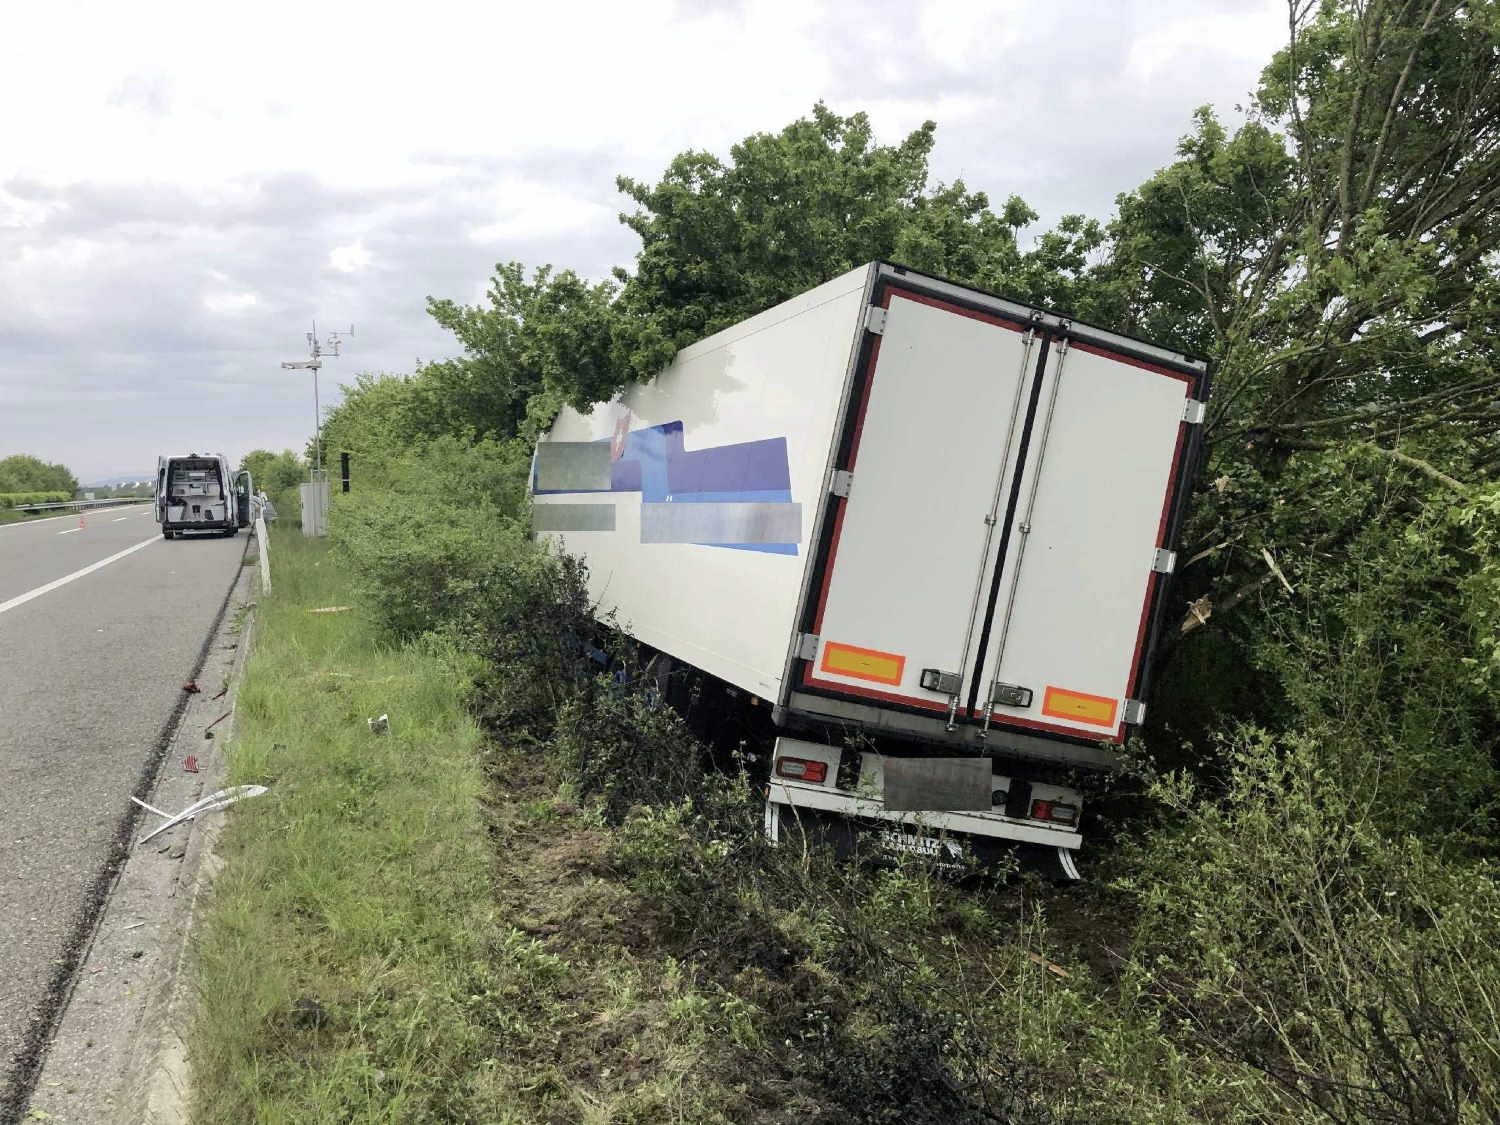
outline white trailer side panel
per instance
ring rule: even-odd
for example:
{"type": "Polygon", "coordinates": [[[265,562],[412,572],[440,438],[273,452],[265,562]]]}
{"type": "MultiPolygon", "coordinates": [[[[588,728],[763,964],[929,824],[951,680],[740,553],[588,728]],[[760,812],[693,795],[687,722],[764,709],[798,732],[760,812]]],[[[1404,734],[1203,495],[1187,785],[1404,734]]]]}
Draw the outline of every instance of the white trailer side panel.
{"type": "Polygon", "coordinates": [[[658,378],[585,415],[565,409],[538,450],[533,473],[534,522],[540,536],[588,561],[590,594],[635,638],[760,697],[776,700],[796,628],[795,615],[821,504],[852,352],[860,337],[870,267],[862,267],[684,350],[658,378]]]}

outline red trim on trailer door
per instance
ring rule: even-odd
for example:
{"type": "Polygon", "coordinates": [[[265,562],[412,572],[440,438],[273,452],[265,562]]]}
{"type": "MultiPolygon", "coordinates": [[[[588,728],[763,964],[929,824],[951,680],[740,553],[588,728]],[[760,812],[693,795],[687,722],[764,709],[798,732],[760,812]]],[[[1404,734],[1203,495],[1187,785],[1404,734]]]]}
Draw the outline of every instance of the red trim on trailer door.
{"type": "Polygon", "coordinates": [[[1190,392],[1195,381],[1195,376],[1131,357],[1074,339],[1071,346],[1096,355],[1172,378],[1183,382],[1188,385],[1190,392]]]}
{"type": "Polygon", "coordinates": [[[1112,733],[1103,731],[1092,732],[1012,715],[995,713],[991,720],[991,727],[1014,727],[1063,734],[1082,741],[1118,744],[1124,741],[1124,722],[1119,723],[1112,733]]]}
{"type": "Polygon", "coordinates": [[[888,289],[881,307],[888,308],[890,296],[898,296],[914,302],[942,309],[963,316],[1020,333],[1026,332],[1027,327],[993,314],[989,314],[936,298],[892,287],[888,289]]]}
{"type": "Polygon", "coordinates": [[[820,680],[808,675],[804,675],[803,685],[829,692],[894,703],[936,712],[942,714],[947,714],[947,705],[940,702],[923,700],[888,692],[865,688],[839,682],[820,680]]]}
{"type": "MultiPolygon", "coordinates": [[[[847,684],[807,678],[802,686],[813,688],[825,692],[897,704],[946,716],[947,706],[941,702],[922,700],[847,684]]],[[[1005,721],[1003,725],[1064,735],[1080,741],[1120,743],[1124,740],[1124,724],[1119,724],[1113,733],[1102,731],[1093,733],[1051,723],[1004,715],[1005,721]]],[[[980,714],[963,707],[958,713],[960,717],[971,719],[978,718],[980,714]]],[[[996,716],[992,721],[992,727],[996,725],[1000,717],[996,716]]]]}
{"type": "MultiPolygon", "coordinates": [[[[1151,610],[1163,581],[1163,575],[1154,571],[1150,577],[1140,619],[1136,644],[1136,653],[1129,682],[1129,692],[1134,696],[1143,671],[1142,660],[1151,610]]],[[[1188,425],[1185,421],[1180,426],[1157,535],[1157,543],[1160,548],[1169,524],[1173,497],[1175,495],[1188,433],[1188,425]]]]}

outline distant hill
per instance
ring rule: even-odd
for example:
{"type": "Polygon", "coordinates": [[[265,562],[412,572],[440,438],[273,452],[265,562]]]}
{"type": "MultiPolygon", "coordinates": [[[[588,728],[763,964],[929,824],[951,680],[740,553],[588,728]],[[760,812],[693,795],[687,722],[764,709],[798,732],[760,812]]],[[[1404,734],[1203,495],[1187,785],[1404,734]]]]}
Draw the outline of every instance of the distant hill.
{"type": "Polygon", "coordinates": [[[96,475],[88,481],[80,484],[81,488],[119,487],[121,483],[140,482],[153,482],[155,474],[153,470],[139,470],[105,475],[96,475]]]}

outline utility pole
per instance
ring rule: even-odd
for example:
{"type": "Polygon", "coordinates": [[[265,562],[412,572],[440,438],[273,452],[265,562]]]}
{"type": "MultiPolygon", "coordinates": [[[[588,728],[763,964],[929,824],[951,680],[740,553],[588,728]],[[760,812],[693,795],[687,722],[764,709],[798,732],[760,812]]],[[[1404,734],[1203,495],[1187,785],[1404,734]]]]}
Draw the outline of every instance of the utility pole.
{"type": "Polygon", "coordinates": [[[304,361],[281,362],[281,368],[289,370],[311,370],[313,375],[315,412],[315,454],[313,467],[314,479],[322,471],[321,456],[321,414],[318,383],[318,373],[321,368],[323,356],[339,357],[342,337],[354,335],[353,325],[347,332],[329,332],[325,341],[318,340],[315,320],[312,331],[306,334],[311,359],[304,361]]]}

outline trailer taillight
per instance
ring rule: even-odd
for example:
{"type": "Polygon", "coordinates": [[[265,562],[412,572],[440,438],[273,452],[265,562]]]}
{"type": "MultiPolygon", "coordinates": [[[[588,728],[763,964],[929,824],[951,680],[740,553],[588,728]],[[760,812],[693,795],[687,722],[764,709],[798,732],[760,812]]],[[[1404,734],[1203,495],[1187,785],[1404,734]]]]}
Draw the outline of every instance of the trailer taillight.
{"type": "Polygon", "coordinates": [[[1075,824],[1078,818],[1078,806],[1058,802],[1043,800],[1033,800],[1031,807],[1030,818],[1064,824],[1075,824]]]}
{"type": "Polygon", "coordinates": [[[792,757],[782,757],[777,760],[776,771],[779,776],[803,781],[815,784],[820,784],[825,781],[827,774],[827,763],[820,761],[803,759],[792,757]]]}

